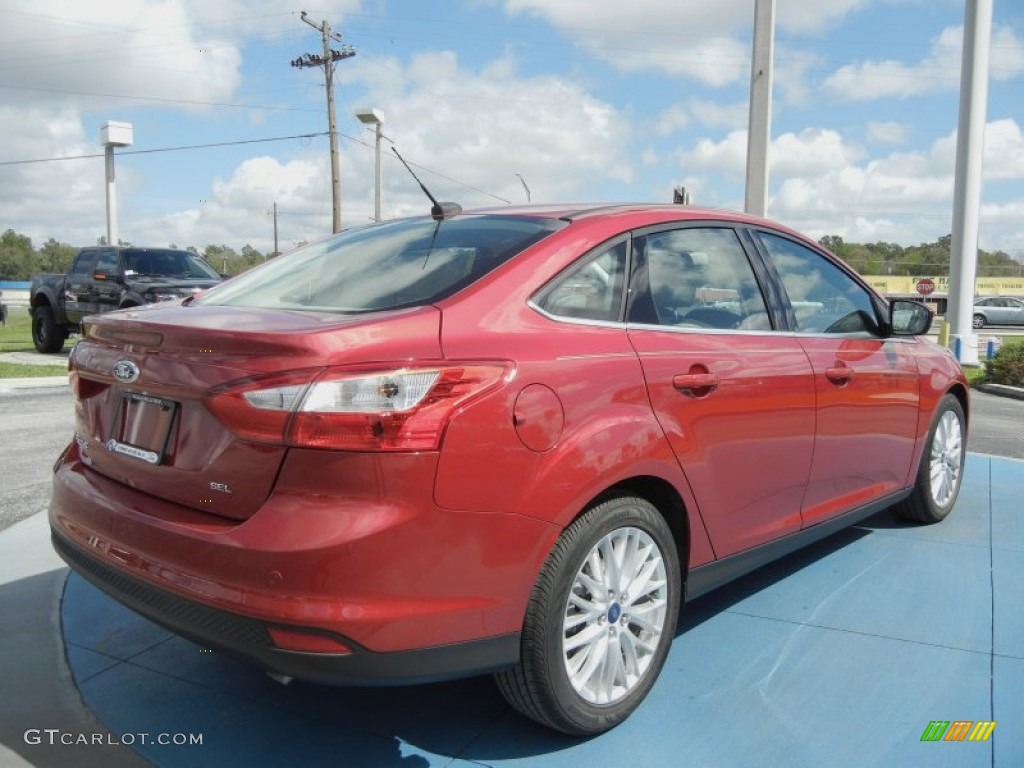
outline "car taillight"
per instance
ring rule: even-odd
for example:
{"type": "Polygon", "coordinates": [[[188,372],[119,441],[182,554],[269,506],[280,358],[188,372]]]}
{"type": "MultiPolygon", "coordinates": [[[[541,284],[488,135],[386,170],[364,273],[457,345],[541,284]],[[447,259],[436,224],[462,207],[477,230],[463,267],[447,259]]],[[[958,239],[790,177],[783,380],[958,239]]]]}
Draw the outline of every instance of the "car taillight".
{"type": "Polygon", "coordinates": [[[329,370],[322,372],[300,372],[249,383],[214,394],[207,400],[209,408],[226,426],[243,439],[293,446],[342,450],[409,451],[437,449],[450,416],[466,402],[498,384],[510,370],[510,365],[476,364],[415,367],[380,370],[329,370]]]}

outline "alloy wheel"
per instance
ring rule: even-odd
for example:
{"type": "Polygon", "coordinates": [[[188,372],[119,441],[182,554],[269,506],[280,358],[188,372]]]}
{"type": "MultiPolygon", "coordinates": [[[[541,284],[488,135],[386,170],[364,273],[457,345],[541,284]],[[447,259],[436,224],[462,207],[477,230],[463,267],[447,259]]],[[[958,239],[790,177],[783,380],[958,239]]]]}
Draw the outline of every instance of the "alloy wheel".
{"type": "Polygon", "coordinates": [[[564,611],[562,646],[565,666],[571,686],[587,702],[596,705],[614,704],[630,693],[645,675],[658,649],[661,636],[665,632],[668,613],[666,565],[662,554],[653,538],[640,528],[624,527],[608,533],[591,550],[573,580],[564,611]]]}
{"type": "Polygon", "coordinates": [[[931,445],[930,488],[933,500],[939,506],[946,506],[958,491],[963,458],[963,446],[961,425],[955,413],[947,410],[942,415],[936,427],[931,445]]]}

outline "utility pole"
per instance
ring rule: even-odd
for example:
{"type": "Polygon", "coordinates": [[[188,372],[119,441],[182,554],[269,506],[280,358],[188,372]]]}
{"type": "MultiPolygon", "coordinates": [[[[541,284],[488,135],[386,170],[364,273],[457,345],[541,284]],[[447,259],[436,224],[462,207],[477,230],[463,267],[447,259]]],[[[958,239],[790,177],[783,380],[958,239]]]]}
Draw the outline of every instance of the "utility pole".
{"type": "Polygon", "coordinates": [[[761,217],[766,216],[768,176],[768,156],[770,141],[775,0],[756,0],[752,58],[748,128],[748,136],[745,205],[745,213],[761,217]]]}
{"type": "Polygon", "coordinates": [[[291,62],[292,66],[297,68],[322,67],[325,73],[329,130],[332,188],[333,213],[332,218],[332,230],[335,234],[341,230],[341,191],[333,80],[333,66],[335,62],[357,55],[355,51],[350,45],[343,45],[341,50],[333,50],[330,46],[331,39],[341,44],[342,39],[340,35],[333,32],[325,19],[319,26],[308,19],[306,12],[302,11],[300,15],[303,21],[321,33],[323,46],[323,55],[306,53],[291,62]]]}
{"type": "Polygon", "coordinates": [[[274,254],[275,258],[279,254],[278,245],[278,232],[277,209],[276,200],[273,204],[273,220],[274,242],[274,254]]]}

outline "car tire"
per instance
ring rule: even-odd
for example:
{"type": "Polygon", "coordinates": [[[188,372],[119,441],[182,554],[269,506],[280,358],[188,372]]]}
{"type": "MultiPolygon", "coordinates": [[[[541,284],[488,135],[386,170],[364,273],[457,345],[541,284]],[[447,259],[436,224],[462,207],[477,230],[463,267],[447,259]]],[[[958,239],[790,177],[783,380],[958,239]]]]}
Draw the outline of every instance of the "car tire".
{"type": "Polygon", "coordinates": [[[49,305],[43,305],[35,308],[32,313],[32,336],[35,347],[39,353],[55,353],[62,350],[66,336],[64,330],[55,321],[52,310],[49,305]]]}
{"type": "Polygon", "coordinates": [[[618,495],[595,504],[562,533],[540,572],[528,604],[521,641],[521,657],[516,667],[495,674],[498,687],[512,707],[537,722],[571,735],[588,736],[607,731],[625,720],[641,703],[659,675],[674,636],[680,606],[681,582],[678,549],[669,526],[654,505],[640,498],[618,495]]]}
{"type": "Polygon", "coordinates": [[[972,327],[975,329],[979,329],[984,328],[986,324],[986,317],[980,314],[974,314],[972,320],[972,327]]]}
{"type": "Polygon", "coordinates": [[[962,405],[955,396],[948,394],[941,400],[930,429],[912,493],[909,497],[897,505],[896,510],[899,515],[908,520],[924,523],[935,523],[944,519],[954,506],[961,486],[965,462],[966,422],[962,405]]]}

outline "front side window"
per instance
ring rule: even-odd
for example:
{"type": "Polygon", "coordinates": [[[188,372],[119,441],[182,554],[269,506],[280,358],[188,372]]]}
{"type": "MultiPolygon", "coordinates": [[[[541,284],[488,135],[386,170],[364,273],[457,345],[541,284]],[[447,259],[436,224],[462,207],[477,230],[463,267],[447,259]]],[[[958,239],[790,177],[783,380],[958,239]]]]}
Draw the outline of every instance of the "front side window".
{"type": "Polygon", "coordinates": [[[692,227],[657,232],[634,238],[635,267],[631,285],[632,300],[629,315],[630,322],[668,326],[727,329],[768,330],[772,328],[765,303],[752,268],[733,229],[692,227]]]}
{"type": "Polygon", "coordinates": [[[193,304],[359,313],[425,305],[447,298],[477,280],[517,254],[566,225],[558,220],[515,216],[466,214],[438,222],[431,219],[405,219],[346,231],[273,260],[205,293],[193,304]]]}
{"type": "Polygon", "coordinates": [[[110,275],[115,275],[119,273],[119,265],[117,252],[112,249],[101,251],[95,265],[94,272],[110,275]]]}
{"type": "Polygon", "coordinates": [[[796,321],[796,331],[806,333],[866,333],[879,334],[880,330],[873,301],[869,292],[839,267],[821,254],[799,243],[771,233],[759,232],[758,236],[774,264],[792,306],[796,321]]]}
{"type": "Polygon", "coordinates": [[[81,253],[75,263],[70,274],[75,277],[91,277],[96,260],[98,255],[98,251],[87,251],[81,253]]]}

